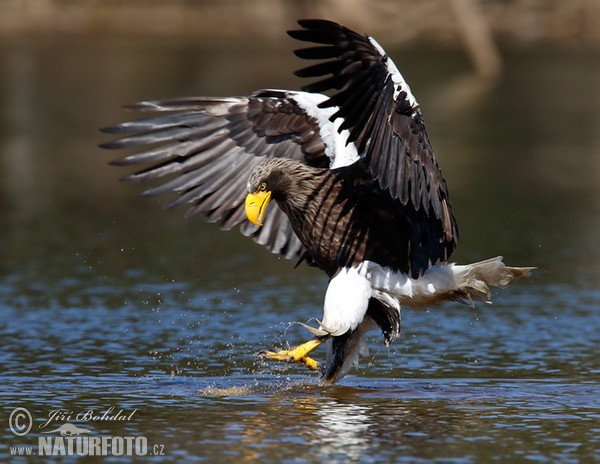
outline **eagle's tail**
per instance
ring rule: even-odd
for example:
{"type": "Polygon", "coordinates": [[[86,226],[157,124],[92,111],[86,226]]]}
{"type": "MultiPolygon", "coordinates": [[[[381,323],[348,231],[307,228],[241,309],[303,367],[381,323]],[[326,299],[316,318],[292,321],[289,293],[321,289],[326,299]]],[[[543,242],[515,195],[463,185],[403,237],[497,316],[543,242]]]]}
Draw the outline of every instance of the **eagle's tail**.
{"type": "Polygon", "coordinates": [[[448,300],[455,300],[473,305],[474,301],[490,301],[491,297],[490,286],[505,288],[512,281],[522,277],[529,276],[534,267],[508,267],[502,261],[502,256],[489,259],[468,265],[460,265],[453,263],[432,266],[421,276],[414,279],[403,273],[393,272],[374,263],[369,263],[368,273],[372,288],[373,296],[384,302],[389,302],[410,307],[414,309],[423,309],[448,300]]]}
{"type": "Polygon", "coordinates": [[[473,304],[473,301],[491,301],[491,294],[489,286],[504,288],[514,280],[531,275],[531,271],[536,267],[514,267],[506,266],[502,261],[502,256],[489,259],[468,265],[451,265],[451,269],[454,280],[454,289],[449,289],[448,299],[457,300],[473,304]]]}
{"type": "MultiPolygon", "coordinates": [[[[453,300],[473,305],[474,301],[491,301],[490,286],[503,288],[518,278],[529,276],[536,267],[516,267],[506,266],[502,261],[502,256],[486,260],[466,265],[448,264],[431,266],[420,278],[413,279],[402,273],[395,273],[374,263],[367,263],[366,275],[371,285],[372,297],[364,318],[357,327],[339,335],[332,336],[328,341],[327,360],[321,371],[321,379],[324,383],[331,384],[345,375],[353,365],[358,365],[359,356],[368,354],[368,348],[363,336],[367,332],[380,326],[387,344],[397,336],[400,330],[400,305],[405,305],[419,310],[449,300],[453,300]]],[[[310,330],[317,336],[328,333],[321,328],[310,330]]]]}

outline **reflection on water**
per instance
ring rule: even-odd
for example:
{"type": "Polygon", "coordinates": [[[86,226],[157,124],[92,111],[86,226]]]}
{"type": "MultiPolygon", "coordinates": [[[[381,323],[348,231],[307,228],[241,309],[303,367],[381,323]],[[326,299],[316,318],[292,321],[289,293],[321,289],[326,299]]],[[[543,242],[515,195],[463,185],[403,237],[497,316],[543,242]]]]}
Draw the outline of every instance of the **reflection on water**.
{"type": "Polygon", "coordinates": [[[259,87],[298,87],[290,71],[300,65],[287,50],[206,49],[188,44],[82,40],[78,43],[0,44],[0,245],[0,321],[3,418],[16,407],[27,407],[35,420],[31,437],[18,439],[6,428],[1,444],[33,444],[51,410],[139,410],[130,422],[81,423],[98,435],[142,435],[165,446],[165,460],[220,462],[342,462],[534,460],[544,462],[588,462],[599,460],[600,294],[597,238],[600,234],[600,131],[600,89],[596,83],[600,62],[591,52],[550,54],[529,51],[506,55],[506,75],[491,88],[473,82],[461,57],[447,51],[401,52],[394,56],[421,102],[431,137],[450,187],[461,230],[457,261],[472,261],[502,253],[509,264],[540,266],[534,278],[495,294],[495,304],[474,309],[451,304],[428,312],[403,312],[403,337],[388,350],[373,333],[370,356],[337,387],[319,387],[313,374],[295,366],[261,362],[254,352],[304,340],[308,333],[294,322],[320,316],[326,280],[320,273],[273,257],[235,232],[223,233],[199,221],[184,221],[181,211],[163,212],[155,201],[137,199],[135,187],[115,182],[120,173],[105,165],[109,155],[94,148],[102,139],[96,128],[128,118],[117,104],[142,99],[191,94],[240,95],[259,87]]]}
{"type": "Polygon", "coordinates": [[[359,459],[366,454],[369,447],[369,434],[370,423],[369,412],[370,408],[353,404],[341,404],[336,402],[328,401],[320,403],[317,413],[319,417],[317,425],[317,432],[310,441],[311,446],[321,450],[324,456],[336,456],[349,459],[359,459]]]}

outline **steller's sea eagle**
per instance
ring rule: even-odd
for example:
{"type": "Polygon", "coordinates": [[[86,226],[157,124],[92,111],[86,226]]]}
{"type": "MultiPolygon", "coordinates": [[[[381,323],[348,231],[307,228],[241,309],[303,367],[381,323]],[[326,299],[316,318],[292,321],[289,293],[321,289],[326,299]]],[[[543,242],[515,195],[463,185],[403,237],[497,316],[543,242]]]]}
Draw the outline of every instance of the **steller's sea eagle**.
{"type": "Polygon", "coordinates": [[[417,101],[396,66],[372,37],[360,34],[329,20],[300,20],[301,29],[288,32],[291,37],[318,45],[295,51],[297,57],[322,61],[296,72],[297,76],[321,78],[298,91],[262,89],[244,97],[195,97],[143,102],[127,106],[134,111],[163,113],[150,118],[120,124],[102,130],[121,137],[100,146],[111,149],[142,148],[140,152],[111,162],[118,166],[144,166],[123,179],[131,183],[166,178],[165,182],[143,192],[146,197],[172,191],[179,194],[168,206],[190,205],[187,216],[201,215],[227,230],[239,224],[242,232],[271,251],[321,268],[331,278],[325,296],[323,317],[318,327],[307,327],[315,337],[294,349],[261,352],[266,359],[300,362],[320,372],[323,382],[331,383],[343,376],[366,350],[363,334],[379,327],[387,345],[400,334],[400,307],[424,308],[447,299],[468,302],[490,299],[489,286],[504,287],[516,278],[529,275],[532,267],[506,267],[499,257],[466,266],[447,262],[457,243],[458,232],[445,181],[433,153],[417,101]],[[328,339],[327,359],[322,368],[308,353],[328,339]]]}

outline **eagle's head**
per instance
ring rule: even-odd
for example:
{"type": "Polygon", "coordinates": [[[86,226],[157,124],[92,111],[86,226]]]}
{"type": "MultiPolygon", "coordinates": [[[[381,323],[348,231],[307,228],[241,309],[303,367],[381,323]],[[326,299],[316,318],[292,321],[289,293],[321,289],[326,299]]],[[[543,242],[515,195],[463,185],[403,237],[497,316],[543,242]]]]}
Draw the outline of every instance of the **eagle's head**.
{"type": "Polygon", "coordinates": [[[311,168],[297,161],[283,158],[268,158],[258,165],[251,172],[247,184],[247,195],[245,201],[245,212],[249,221],[258,226],[262,226],[266,209],[271,199],[275,199],[285,210],[287,205],[294,206],[303,197],[302,193],[310,193],[309,185],[302,181],[315,175],[311,168]]]}

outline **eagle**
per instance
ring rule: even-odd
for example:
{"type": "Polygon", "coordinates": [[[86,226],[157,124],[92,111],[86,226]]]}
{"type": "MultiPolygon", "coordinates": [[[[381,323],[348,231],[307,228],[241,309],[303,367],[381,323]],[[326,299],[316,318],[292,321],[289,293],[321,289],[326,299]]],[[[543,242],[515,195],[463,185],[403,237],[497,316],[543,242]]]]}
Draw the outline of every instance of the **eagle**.
{"type": "Polygon", "coordinates": [[[419,104],[396,66],[375,39],[325,19],[298,20],[299,29],[287,32],[292,38],[311,44],[294,52],[299,58],[317,61],[295,73],[298,77],[314,79],[300,91],[265,89],[240,97],[192,97],[139,102],[125,108],[154,114],[101,130],[116,137],[100,146],[109,149],[134,149],[134,153],[110,162],[116,166],[135,166],[124,182],[155,181],[141,195],[148,196],[177,192],[168,206],[188,205],[187,217],[200,215],[227,231],[239,225],[241,232],[274,253],[320,268],[330,277],[324,300],[323,316],[316,327],[305,325],[313,337],[295,348],[260,352],[264,359],[297,362],[319,371],[322,383],[330,384],[343,377],[367,350],[365,333],[378,328],[387,346],[400,334],[401,306],[422,309],[449,300],[467,303],[490,300],[489,286],[504,287],[517,278],[530,275],[532,267],[507,267],[500,257],[462,266],[448,261],[459,238],[447,186],[429,141],[419,104]],[[324,364],[308,355],[325,341],[328,347],[324,364]]]}

